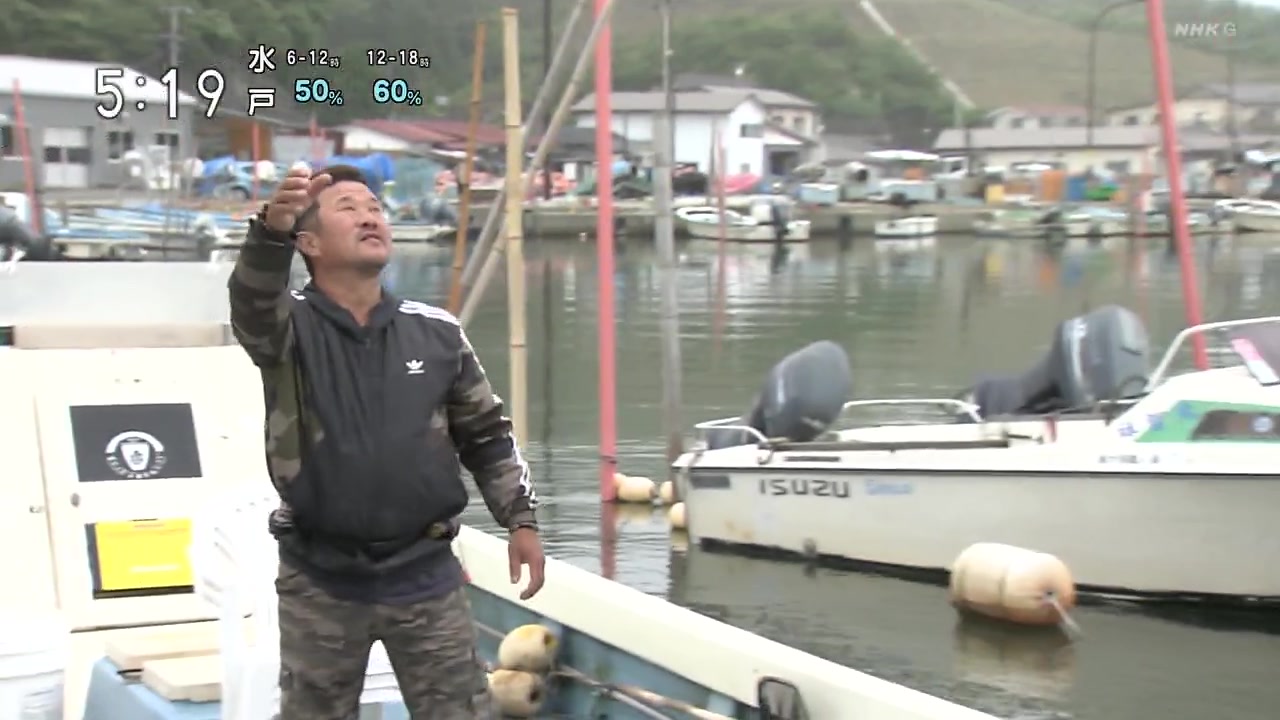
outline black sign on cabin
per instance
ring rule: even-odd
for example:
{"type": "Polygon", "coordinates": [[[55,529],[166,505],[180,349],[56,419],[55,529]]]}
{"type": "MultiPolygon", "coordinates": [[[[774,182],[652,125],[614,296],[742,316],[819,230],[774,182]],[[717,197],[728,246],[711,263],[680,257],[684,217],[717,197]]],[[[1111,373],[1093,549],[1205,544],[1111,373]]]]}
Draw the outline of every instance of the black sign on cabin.
{"type": "Polygon", "coordinates": [[[78,479],[83,482],[202,477],[202,470],[191,405],[186,403],[157,404],[75,406],[69,408],[78,479]]]}

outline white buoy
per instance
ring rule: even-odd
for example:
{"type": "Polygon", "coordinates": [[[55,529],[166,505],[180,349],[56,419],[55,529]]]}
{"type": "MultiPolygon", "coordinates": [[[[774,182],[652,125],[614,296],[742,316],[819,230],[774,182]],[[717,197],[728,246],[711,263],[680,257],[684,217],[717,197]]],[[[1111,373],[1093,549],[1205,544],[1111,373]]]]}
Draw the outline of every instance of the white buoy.
{"type": "Polygon", "coordinates": [[[551,669],[558,646],[558,638],[547,628],[538,624],[527,624],[514,629],[504,637],[498,648],[498,662],[500,667],[507,670],[517,670],[538,673],[551,669]]]}
{"type": "Polygon", "coordinates": [[[668,520],[672,530],[685,530],[687,527],[686,506],[684,502],[677,502],[670,507],[668,511],[668,520]]]}
{"type": "Polygon", "coordinates": [[[950,579],[951,603],[958,608],[1001,620],[1030,625],[1052,625],[1069,621],[1063,614],[1075,606],[1076,592],[1070,571],[1061,560],[1051,555],[1013,546],[995,543],[977,543],[964,550],[953,563],[950,579]]]}
{"type": "Polygon", "coordinates": [[[540,709],[545,696],[544,679],[539,675],[523,671],[500,669],[489,674],[488,678],[490,691],[500,712],[504,717],[521,718],[532,718],[540,709]]]}
{"type": "Polygon", "coordinates": [[[672,505],[675,501],[675,487],[673,482],[669,480],[660,484],[658,492],[658,496],[661,503],[665,505],[672,505]]]}
{"type": "Polygon", "coordinates": [[[628,476],[617,472],[614,477],[617,498],[618,502],[635,503],[652,503],[658,492],[657,486],[651,479],[637,476],[628,476]]]}

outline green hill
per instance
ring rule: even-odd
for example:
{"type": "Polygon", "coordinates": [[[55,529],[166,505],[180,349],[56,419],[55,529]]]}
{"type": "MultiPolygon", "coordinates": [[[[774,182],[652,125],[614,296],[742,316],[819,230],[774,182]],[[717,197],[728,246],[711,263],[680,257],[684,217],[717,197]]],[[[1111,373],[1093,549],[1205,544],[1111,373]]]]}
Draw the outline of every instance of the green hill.
{"type": "MultiPolygon", "coordinates": [[[[1115,0],[1072,0],[1063,3],[1040,0],[873,0],[875,9],[905,40],[965,91],[982,108],[1019,104],[1084,104],[1086,92],[1089,37],[1087,29],[1099,10],[1115,0]]],[[[1142,6],[1110,12],[1097,41],[1097,99],[1100,107],[1146,102],[1155,96],[1142,6]]],[[[1280,81],[1280,63],[1269,62],[1277,52],[1275,44],[1261,41],[1265,37],[1280,37],[1280,12],[1252,9],[1242,21],[1237,79],[1280,81]]],[[[1226,79],[1229,44],[1226,37],[1176,41],[1170,46],[1175,82],[1180,88],[1226,79]]],[[[778,4],[761,0],[675,0],[676,25],[710,20],[727,12],[780,15],[778,4]]],[[[649,43],[659,17],[652,3],[624,3],[618,6],[615,33],[619,46],[639,42],[649,43]]],[[[840,12],[858,33],[882,33],[854,0],[790,0],[791,7],[840,12]]],[[[1211,0],[1170,0],[1167,22],[1220,20],[1227,12],[1211,0]]]]}

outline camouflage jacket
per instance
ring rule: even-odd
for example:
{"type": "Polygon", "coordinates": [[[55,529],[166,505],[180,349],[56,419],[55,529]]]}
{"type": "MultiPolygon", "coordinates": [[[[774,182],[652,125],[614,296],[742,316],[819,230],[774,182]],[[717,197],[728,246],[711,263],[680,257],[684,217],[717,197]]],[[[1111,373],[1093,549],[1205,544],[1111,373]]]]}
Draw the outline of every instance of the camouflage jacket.
{"type": "Polygon", "coordinates": [[[451,479],[459,488],[458,461],[471,472],[492,515],[504,528],[535,527],[536,496],[509,421],[456,317],[438,308],[389,296],[370,316],[371,329],[355,325],[352,318],[311,285],[299,293],[288,288],[294,246],[288,233],[276,233],[254,220],[229,281],[231,325],[236,338],[262,373],[266,409],[265,431],[267,462],[274,485],[299,526],[359,542],[402,535],[407,528],[426,517],[434,526],[420,530],[436,537],[435,524],[452,521],[465,505],[465,487],[460,497],[447,485],[451,479]],[[360,356],[359,346],[369,344],[368,333],[384,330],[392,336],[371,367],[342,358],[360,356]],[[395,353],[414,347],[404,358],[395,353]]]}

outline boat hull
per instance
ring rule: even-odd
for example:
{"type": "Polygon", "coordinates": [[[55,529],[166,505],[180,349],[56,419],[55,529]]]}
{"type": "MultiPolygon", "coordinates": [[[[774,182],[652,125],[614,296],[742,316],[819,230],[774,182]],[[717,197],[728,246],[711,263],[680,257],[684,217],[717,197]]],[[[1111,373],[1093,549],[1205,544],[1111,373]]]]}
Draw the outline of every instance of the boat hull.
{"type": "MultiPolygon", "coordinates": [[[[728,224],[725,230],[725,239],[734,242],[775,242],[776,238],[773,225],[746,225],[728,224]]],[[[705,223],[682,220],[687,234],[694,238],[719,240],[721,231],[718,223],[705,223]]],[[[783,242],[802,242],[810,239],[810,221],[790,221],[783,242]]]]}
{"type": "Polygon", "coordinates": [[[907,217],[877,222],[874,227],[874,236],[881,238],[906,238],[929,237],[937,234],[938,227],[938,221],[936,217],[907,217]]]}
{"type": "Polygon", "coordinates": [[[976,542],[1000,542],[1054,554],[1069,565],[1077,583],[1088,590],[1136,597],[1183,596],[1280,598],[1280,576],[1273,558],[1280,556],[1280,535],[1274,531],[1280,499],[1280,475],[1203,475],[1143,472],[932,470],[879,467],[803,470],[772,461],[755,467],[716,467],[709,463],[693,464],[684,480],[691,539],[918,570],[946,571],[962,549],[976,542]]]}
{"type": "Polygon", "coordinates": [[[1259,232],[1280,233],[1280,212],[1262,212],[1245,210],[1237,212],[1232,216],[1233,223],[1239,232],[1259,232]]]}

